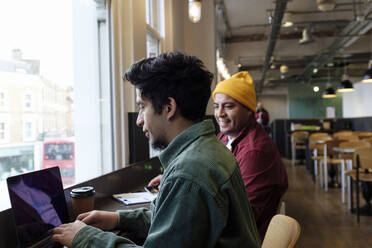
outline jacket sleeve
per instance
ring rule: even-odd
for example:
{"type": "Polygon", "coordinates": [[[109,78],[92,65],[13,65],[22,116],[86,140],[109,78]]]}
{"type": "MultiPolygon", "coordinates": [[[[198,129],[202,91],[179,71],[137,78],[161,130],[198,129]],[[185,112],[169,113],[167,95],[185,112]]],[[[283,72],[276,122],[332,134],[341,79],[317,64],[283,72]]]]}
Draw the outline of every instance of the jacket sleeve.
{"type": "Polygon", "coordinates": [[[221,233],[224,226],[225,226],[227,217],[225,215],[226,211],[222,210],[224,207],[222,203],[218,205],[212,195],[191,180],[178,177],[168,178],[162,185],[162,194],[158,196],[157,202],[151,227],[150,226],[149,234],[145,242],[144,247],[175,247],[182,248],[191,247],[195,248],[202,247],[214,247],[215,241],[221,233]]]}
{"type": "MultiPolygon", "coordinates": [[[[72,247],[106,247],[104,248],[115,247],[125,248],[134,247],[138,247],[130,240],[120,236],[118,236],[111,232],[105,232],[97,228],[90,226],[86,226],[78,232],[73,240],[72,247]]],[[[132,232],[136,234],[136,238],[145,239],[148,233],[149,227],[150,227],[151,213],[148,209],[140,208],[139,209],[118,211],[119,215],[119,221],[118,228],[121,230],[132,232]]]]}
{"type": "MultiPolygon", "coordinates": [[[[221,203],[217,204],[211,195],[196,184],[189,180],[180,178],[167,180],[162,186],[162,194],[158,194],[154,215],[148,234],[143,247],[147,248],[164,247],[175,247],[175,243],[178,248],[189,247],[214,247],[212,240],[216,240],[225,225],[227,217],[222,209],[221,203]]],[[[72,247],[121,247],[119,248],[138,247],[132,241],[116,235],[110,232],[104,232],[101,230],[90,226],[86,226],[78,232],[73,241],[72,247]]],[[[133,231],[137,231],[145,233],[150,215],[146,209],[120,212],[119,223],[119,227],[133,231]]]]}

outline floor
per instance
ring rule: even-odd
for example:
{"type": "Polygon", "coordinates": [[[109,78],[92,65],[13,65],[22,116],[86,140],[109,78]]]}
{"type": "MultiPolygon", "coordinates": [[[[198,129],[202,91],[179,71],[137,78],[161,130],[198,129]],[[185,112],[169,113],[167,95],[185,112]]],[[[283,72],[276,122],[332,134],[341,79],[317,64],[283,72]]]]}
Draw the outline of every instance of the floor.
{"type": "MultiPolygon", "coordinates": [[[[295,247],[314,247],[321,248],[325,247],[329,248],[333,247],[338,248],[372,248],[372,216],[361,216],[359,225],[357,222],[356,215],[350,213],[346,205],[341,203],[341,196],[340,189],[331,189],[327,192],[320,188],[318,183],[314,183],[310,175],[307,171],[304,165],[297,165],[293,167],[289,160],[283,159],[286,165],[289,181],[289,189],[285,196],[286,210],[286,215],[293,217],[298,220],[301,226],[301,235],[295,247]]],[[[364,205],[363,199],[361,202],[364,205]]]]}

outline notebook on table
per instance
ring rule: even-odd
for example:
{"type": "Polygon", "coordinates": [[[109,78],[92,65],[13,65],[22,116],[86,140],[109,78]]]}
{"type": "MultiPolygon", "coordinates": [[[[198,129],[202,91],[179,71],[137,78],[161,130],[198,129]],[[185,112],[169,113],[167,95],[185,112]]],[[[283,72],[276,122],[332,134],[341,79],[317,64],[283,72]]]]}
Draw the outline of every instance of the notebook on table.
{"type": "Polygon", "coordinates": [[[63,247],[59,244],[53,243],[51,240],[53,229],[63,223],[69,222],[69,218],[59,167],[50,168],[10,177],[7,180],[7,184],[18,238],[19,248],[30,247],[34,248],[47,247],[63,247]]]}

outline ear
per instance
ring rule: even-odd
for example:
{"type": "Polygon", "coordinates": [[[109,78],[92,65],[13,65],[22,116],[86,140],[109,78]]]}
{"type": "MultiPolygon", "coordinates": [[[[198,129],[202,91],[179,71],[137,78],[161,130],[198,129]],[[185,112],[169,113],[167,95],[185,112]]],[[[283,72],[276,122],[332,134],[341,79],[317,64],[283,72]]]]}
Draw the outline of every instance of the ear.
{"type": "Polygon", "coordinates": [[[174,98],[170,97],[168,98],[169,102],[165,105],[164,109],[165,108],[166,115],[168,120],[172,119],[176,115],[177,109],[177,104],[174,98]]]}

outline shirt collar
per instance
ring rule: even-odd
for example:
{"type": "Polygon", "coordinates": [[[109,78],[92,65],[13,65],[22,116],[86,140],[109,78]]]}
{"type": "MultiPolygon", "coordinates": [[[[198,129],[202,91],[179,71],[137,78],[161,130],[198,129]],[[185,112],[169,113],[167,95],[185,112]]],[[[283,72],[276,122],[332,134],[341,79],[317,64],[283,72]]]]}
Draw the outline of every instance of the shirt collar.
{"type": "Polygon", "coordinates": [[[215,128],[212,120],[205,120],[195,124],[190,127],[181,133],[168,145],[166,149],[163,150],[159,156],[162,166],[166,169],[169,164],[188,146],[193,142],[200,137],[205,135],[214,134],[215,128]]]}

